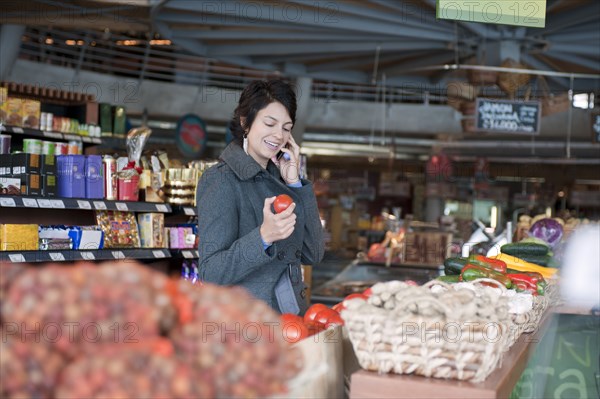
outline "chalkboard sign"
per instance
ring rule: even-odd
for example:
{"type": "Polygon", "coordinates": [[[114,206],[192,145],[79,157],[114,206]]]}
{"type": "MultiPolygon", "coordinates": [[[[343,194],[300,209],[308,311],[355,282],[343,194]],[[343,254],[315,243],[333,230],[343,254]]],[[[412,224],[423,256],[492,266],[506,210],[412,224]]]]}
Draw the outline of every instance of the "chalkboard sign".
{"type": "Polygon", "coordinates": [[[594,141],[597,143],[600,143],[600,114],[595,114],[593,115],[592,116],[592,129],[594,141]]]}
{"type": "Polygon", "coordinates": [[[541,104],[537,102],[509,101],[505,100],[486,99],[478,98],[476,102],[476,109],[477,115],[476,119],[478,131],[486,132],[505,133],[516,133],[534,135],[539,134],[541,118],[541,104]]]}

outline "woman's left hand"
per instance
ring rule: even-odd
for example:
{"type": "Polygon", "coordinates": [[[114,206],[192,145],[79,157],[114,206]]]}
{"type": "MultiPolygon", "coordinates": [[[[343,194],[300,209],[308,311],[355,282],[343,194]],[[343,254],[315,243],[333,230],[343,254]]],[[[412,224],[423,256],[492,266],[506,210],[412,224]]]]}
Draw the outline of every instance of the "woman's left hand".
{"type": "Polygon", "coordinates": [[[300,148],[293,138],[291,134],[290,135],[287,146],[282,147],[281,151],[289,155],[289,160],[286,160],[285,156],[282,156],[278,161],[275,156],[271,159],[280,170],[281,175],[286,184],[292,184],[300,181],[299,173],[300,171],[300,164],[299,160],[300,148]]]}

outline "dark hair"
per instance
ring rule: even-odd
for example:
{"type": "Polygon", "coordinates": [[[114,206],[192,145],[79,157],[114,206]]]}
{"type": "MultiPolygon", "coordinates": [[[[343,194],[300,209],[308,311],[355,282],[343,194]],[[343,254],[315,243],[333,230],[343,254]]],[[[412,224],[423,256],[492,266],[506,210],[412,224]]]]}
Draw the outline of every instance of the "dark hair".
{"type": "Polygon", "coordinates": [[[295,92],[289,84],[281,80],[270,80],[266,81],[260,80],[255,80],[248,84],[242,92],[239,101],[229,125],[231,131],[235,142],[241,145],[245,131],[244,127],[241,125],[240,118],[245,118],[245,124],[247,130],[252,126],[258,112],[274,102],[279,102],[285,107],[294,125],[295,123],[297,105],[295,92]]]}

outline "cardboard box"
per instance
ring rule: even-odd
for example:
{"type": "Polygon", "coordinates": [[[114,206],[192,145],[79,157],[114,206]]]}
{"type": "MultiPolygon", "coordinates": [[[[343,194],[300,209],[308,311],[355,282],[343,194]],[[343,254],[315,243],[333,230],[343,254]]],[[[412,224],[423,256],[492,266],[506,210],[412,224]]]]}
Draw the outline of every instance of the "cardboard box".
{"type": "Polygon", "coordinates": [[[8,97],[6,102],[1,106],[5,114],[5,121],[6,125],[15,126],[21,126],[22,124],[21,107],[22,109],[22,99],[12,97],[8,97]]]}
{"type": "Polygon", "coordinates": [[[33,173],[40,174],[40,154],[18,153],[16,154],[12,154],[12,158],[11,162],[12,168],[12,175],[20,175],[28,173],[33,173]]]}
{"type": "Polygon", "coordinates": [[[49,175],[56,175],[57,173],[56,162],[56,156],[54,155],[41,155],[40,166],[40,174],[49,175]]]}
{"type": "Polygon", "coordinates": [[[138,223],[140,235],[141,248],[161,248],[164,244],[163,234],[164,228],[164,214],[160,213],[140,213],[138,216],[138,223]]]}
{"type": "Polygon", "coordinates": [[[21,183],[21,195],[28,195],[37,196],[42,195],[41,186],[42,188],[41,174],[27,173],[26,174],[16,175],[12,176],[20,179],[21,183]]]}
{"type": "Polygon", "coordinates": [[[0,194],[9,195],[21,195],[21,178],[15,178],[8,176],[0,176],[0,194]]]}
{"type": "Polygon", "coordinates": [[[45,197],[57,197],[57,175],[43,174],[41,176],[42,187],[41,188],[41,195],[45,197]]]}
{"type": "Polygon", "coordinates": [[[39,129],[40,124],[41,106],[40,101],[24,99],[26,100],[22,100],[21,106],[22,126],[34,129],[39,129]]]}
{"type": "Polygon", "coordinates": [[[15,251],[38,250],[39,246],[39,241],[38,224],[2,224],[0,227],[0,250],[5,251],[15,251]]]}

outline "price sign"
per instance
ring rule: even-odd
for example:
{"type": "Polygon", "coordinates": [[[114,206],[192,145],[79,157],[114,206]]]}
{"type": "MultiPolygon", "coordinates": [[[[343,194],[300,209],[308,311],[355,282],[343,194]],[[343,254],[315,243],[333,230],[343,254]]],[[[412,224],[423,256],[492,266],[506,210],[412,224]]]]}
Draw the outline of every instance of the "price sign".
{"type": "Polygon", "coordinates": [[[112,251],[112,255],[114,259],[125,259],[125,256],[123,252],[121,251],[112,251]]]}
{"type": "Polygon", "coordinates": [[[23,255],[21,254],[8,254],[9,258],[12,263],[23,263],[26,261],[23,255]]]}
{"type": "Polygon", "coordinates": [[[59,252],[56,253],[52,252],[53,253],[49,253],[50,258],[54,261],[65,261],[65,258],[63,254],[59,252]]]}
{"type": "Polygon", "coordinates": [[[78,207],[81,209],[91,209],[91,204],[87,201],[81,200],[77,200],[78,207]]]}
{"type": "Polygon", "coordinates": [[[123,203],[116,203],[116,208],[120,211],[128,211],[128,207],[127,204],[123,203]]]}
{"type": "Polygon", "coordinates": [[[154,250],[153,252],[153,256],[156,258],[165,258],[166,256],[164,252],[160,250],[154,250]]]}
{"type": "Polygon", "coordinates": [[[36,208],[38,207],[38,203],[37,203],[36,199],[30,198],[24,198],[22,199],[24,207],[29,207],[36,208]]]}
{"type": "Polygon", "coordinates": [[[10,198],[0,198],[0,206],[5,207],[15,207],[16,205],[14,199],[10,198]]]}
{"type": "Polygon", "coordinates": [[[50,200],[44,199],[38,199],[37,201],[40,208],[52,208],[52,204],[51,204],[50,200]]]}
{"type": "Polygon", "coordinates": [[[107,209],[106,204],[102,201],[94,201],[93,204],[95,209],[98,210],[105,210],[107,209]]]}
{"type": "Polygon", "coordinates": [[[465,21],[481,23],[510,25],[541,28],[545,27],[546,13],[546,0],[510,1],[486,1],[456,0],[437,0],[436,15],[437,19],[444,19],[465,21]]]}
{"type": "Polygon", "coordinates": [[[162,204],[157,204],[156,206],[156,210],[159,212],[168,212],[168,207],[166,205],[162,204]]]}
{"type": "Polygon", "coordinates": [[[56,208],[63,209],[65,208],[64,202],[61,200],[50,200],[51,206],[52,208],[56,208]]]}
{"type": "Polygon", "coordinates": [[[494,100],[478,98],[476,102],[476,113],[477,111],[476,124],[477,130],[482,132],[501,133],[515,133],[533,135],[539,134],[541,118],[540,106],[539,102],[510,101],[504,100],[494,100]]]}
{"type": "Polygon", "coordinates": [[[22,134],[24,133],[24,130],[22,128],[18,127],[12,127],[12,131],[15,133],[22,134]]]}
{"type": "Polygon", "coordinates": [[[185,206],[184,211],[185,215],[187,215],[191,216],[195,215],[195,212],[194,208],[186,207],[185,206]]]}
{"type": "Polygon", "coordinates": [[[61,133],[44,131],[43,134],[44,137],[47,137],[57,139],[62,139],[63,137],[61,133]]]}
{"type": "Polygon", "coordinates": [[[93,261],[91,260],[95,260],[95,256],[94,253],[90,252],[80,252],[81,255],[83,259],[93,261]]]}
{"type": "Polygon", "coordinates": [[[183,257],[187,259],[191,259],[194,258],[193,253],[190,251],[182,251],[182,253],[183,257]]]}

